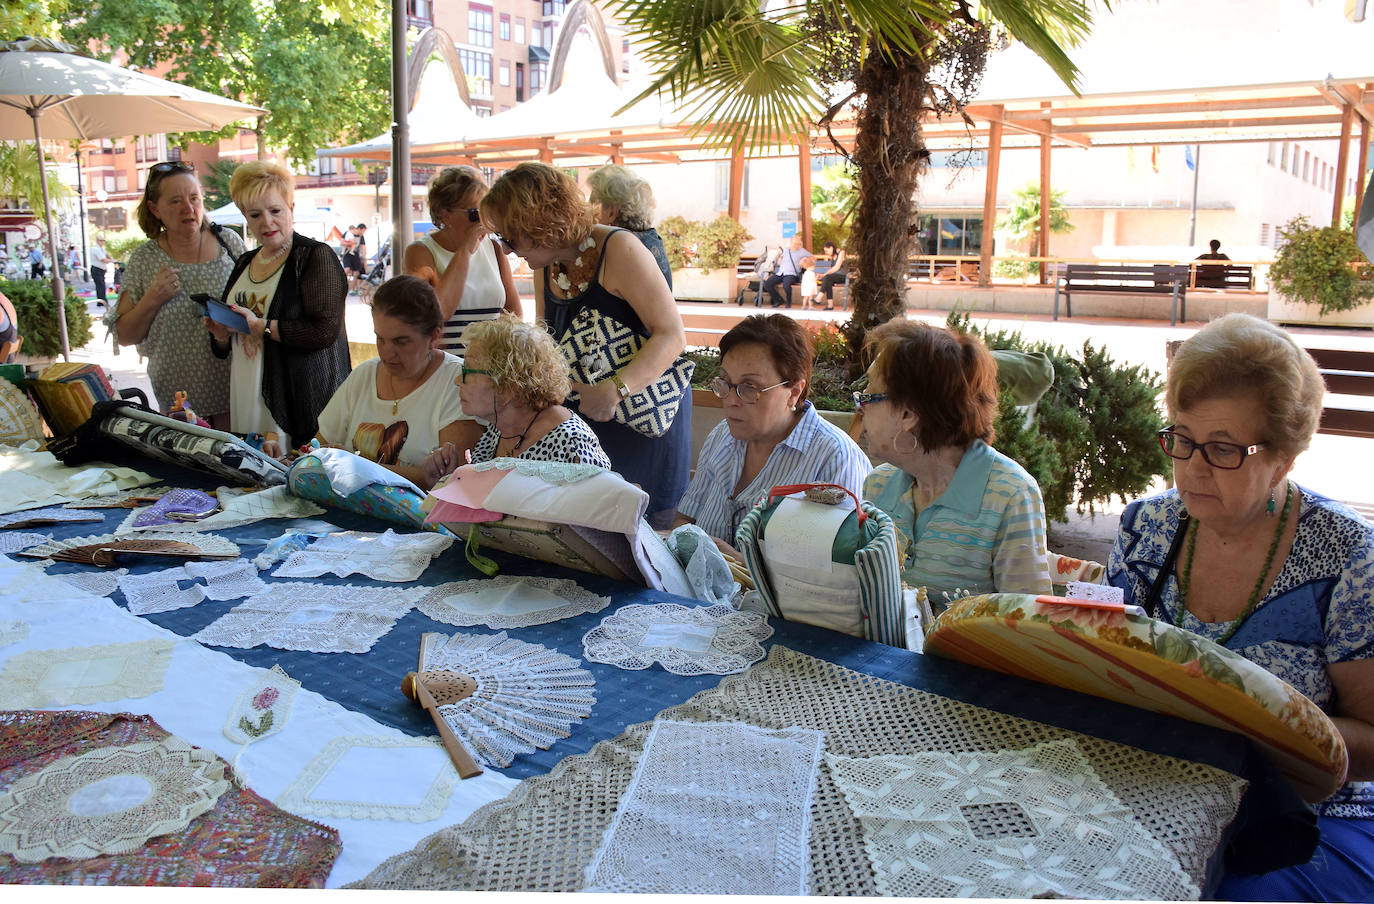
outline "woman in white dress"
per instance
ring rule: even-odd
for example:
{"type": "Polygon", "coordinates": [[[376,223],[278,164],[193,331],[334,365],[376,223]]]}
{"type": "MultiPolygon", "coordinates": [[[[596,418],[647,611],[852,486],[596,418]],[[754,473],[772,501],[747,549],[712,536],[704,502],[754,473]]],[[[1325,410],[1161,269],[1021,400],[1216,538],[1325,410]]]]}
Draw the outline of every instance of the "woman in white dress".
{"type": "Polygon", "coordinates": [[[444,321],[439,349],[462,355],[461,330],[470,323],[497,318],[503,310],[522,317],[522,308],[508,261],[480,223],[476,206],[488,190],[478,170],[469,166],[446,167],[430,182],[429,204],[432,221],[439,229],[421,236],[406,248],[403,260],[403,272],[429,281],[435,287],[444,321]]]}

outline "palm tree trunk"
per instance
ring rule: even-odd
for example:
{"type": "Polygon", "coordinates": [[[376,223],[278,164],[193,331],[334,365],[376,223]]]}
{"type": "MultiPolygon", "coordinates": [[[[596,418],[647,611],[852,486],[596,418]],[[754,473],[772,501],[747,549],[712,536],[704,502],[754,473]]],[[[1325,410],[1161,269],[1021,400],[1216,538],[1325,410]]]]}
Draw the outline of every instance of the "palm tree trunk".
{"type": "Polygon", "coordinates": [[[851,372],[858,376],[864,339],[870,329],[905,313],[907,262],[917,228],[917,211],[914,193],[930,158],[920,129],[927,91],[927,68],[917,56],[897,55],[890,59],[872,51],[860,70],[855,86],[865,99],[857,117],[856,141],[853,159],[859,170],[859,198],[851,241],[859,270],[850,287],[854,303],[854,316],[845,331],[850,347],[851,372]]]}

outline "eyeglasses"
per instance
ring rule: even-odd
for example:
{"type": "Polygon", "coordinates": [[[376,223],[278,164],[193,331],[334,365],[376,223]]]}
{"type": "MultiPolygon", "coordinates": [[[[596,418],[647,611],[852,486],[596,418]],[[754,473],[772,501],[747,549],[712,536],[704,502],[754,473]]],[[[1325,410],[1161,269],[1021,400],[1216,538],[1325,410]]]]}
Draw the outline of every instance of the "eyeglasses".
{"type": "Polygon", "coordinates": [[[470,208],[465,210],[468,222],[475,223],[479,222],[479,208],[470,208]]]}
{"type": "Polygon", "coordinates": [[[872,393],[868,392],[854,391],[852,394],[853,404],[856,409],[861,409],[870,404],[885,401],[889,398],[886,393],[872,393]]]}
{"type": "Polygon", "coordinates": [[[469,374],[490,375],[490,371],[483,369],[470,368],[465,364],[461,366],[461,372],[460,377],[461,381],[465,383],[466,379],[469,374]]]}
{"type": "Polygon", "coordinates": [[[763,393],[788,384],[792,381],[786,380],[765,388],[759,388],[750,383],[733,384],[721,377],[717,377],[710,385],[712,391],[718,398],[725,400],[733,389],[739,399],[746,404],[755,404],[763,393]]]}
{"type": "Polygon", "coordinates": [[[170,161],[154,164],[149,170],[150,174],[164,175],[170,173],[176,173],[180,172],[185,173],[194,172],[193,166],[187,163],[178,161],[170,161]]]}
{"type": "Polygon", "coordinates": [[[1158,436],[1163,451],[1172,458],[1179,460],[1186,460],[1192,457],[1195,450],[1200,450],[1206,463],[1216,468],[1230,470],[1239,469],[1246,457],[1271,447],[1267,441],[1247,446],[1221,441],[1199,443],[1181,434],[1174,432],[1172,426],[1159,431],[1158,436]]]}

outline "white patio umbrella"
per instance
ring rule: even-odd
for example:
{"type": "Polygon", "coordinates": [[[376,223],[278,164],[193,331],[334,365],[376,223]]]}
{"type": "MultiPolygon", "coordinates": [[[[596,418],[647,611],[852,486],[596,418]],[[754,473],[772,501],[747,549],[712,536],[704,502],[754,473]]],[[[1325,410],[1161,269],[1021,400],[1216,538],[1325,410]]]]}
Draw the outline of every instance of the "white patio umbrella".
{"type": "Polygon", "coordinates": [[[50,253],[54,263],[52,285],[57,304],[59,331],[64,359],[70,358],[63,302],[65,291],[57,263],[58,255],[41,146],[42,138],[87,140],[128,135],[209,130],[263,113],[262,109],[84,56],[70,45],[42,38],[25,38],[0,44],[0,139],[23,139],[31,136],[39,146],[40,176],[44,206],[48,209],[48,233],[50,253]]]}

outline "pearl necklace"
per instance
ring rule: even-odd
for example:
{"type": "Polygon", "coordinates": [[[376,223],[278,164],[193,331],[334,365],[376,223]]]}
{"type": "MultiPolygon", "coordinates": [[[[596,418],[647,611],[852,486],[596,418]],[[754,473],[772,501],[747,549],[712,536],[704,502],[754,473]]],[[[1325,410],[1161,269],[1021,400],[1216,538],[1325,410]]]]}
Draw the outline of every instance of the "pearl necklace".
{"type": "Polygon", "coordinates": [[[291,243],[287,242],[275,252],[267,255],[264,251],[260,251],[255,260],[261,264],[268,264],[280,258],[290,250],[291,243]]]}

